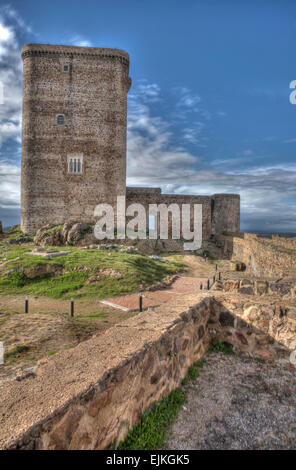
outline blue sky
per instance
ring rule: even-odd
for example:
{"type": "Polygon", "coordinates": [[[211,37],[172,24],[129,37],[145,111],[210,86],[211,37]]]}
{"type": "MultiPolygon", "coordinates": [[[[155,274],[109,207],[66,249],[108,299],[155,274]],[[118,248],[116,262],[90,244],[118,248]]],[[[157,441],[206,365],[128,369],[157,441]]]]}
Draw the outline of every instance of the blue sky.
{"type": "Polygon", "coordinates": [[[139,1],[99,0],[38,2],[34,0],[17,0],[0,6],[0,79],[4,85],[4,102],[0,107],[0,217],[6,225],[18,222],[19,207],[21,136],[21,90],[22,68],[20,49],[22,44],[30,42],[83,45],[120,48],[129,52],[131,61],[130,75],[134,81],[128,97],[128,145],[127,162],[128,184],[135,185],[161,186],[164,192],[189,194],[240,193],[242,215],[241,230],[296,231],[296,106],[289,102],[289,83],[296,78],[294,53],[296,32],[296,2],[292,1],[160,0],[139,1]]]}

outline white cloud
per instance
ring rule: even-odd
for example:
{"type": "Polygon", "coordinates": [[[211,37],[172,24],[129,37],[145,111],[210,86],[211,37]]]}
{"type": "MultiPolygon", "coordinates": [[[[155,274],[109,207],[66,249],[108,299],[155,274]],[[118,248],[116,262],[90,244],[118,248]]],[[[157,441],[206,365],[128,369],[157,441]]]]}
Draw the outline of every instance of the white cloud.
{"type": "Polygon", "coordinates": [[[20,168],[15,165],[4,163],[0,163],[0,208],[15,208],[19,207],[20,201],[20,168]]]}
{"type": "Polygon", "coordinates": [[[175,87],[175,91],[178,96],[179,94],[179,100],[178,98],[177,106],[184,109],[197,110],[197,106],[201,101],[201,97],[197,94],[192,93],[192,91],[186,87],[175,87]]]}
{"type": "Polygon", "coordinates": [[[164,181],[168,178],[176,178],[182,173],[184,179],[190,174],[194,166],[198,164],[199,159],[191,154],[181,147],[177,148],[172,148],[172,133],[170,129],[170,124],[160,117],[153,117],[147,102],[147,90],[153,90],[152,97],[152,101],[159,96],[160,90],[157,86],[150,87],[149,85],[144,85],[136,88],[129,98],[127,146],[127,156],[128,184],[133,185],[143,185],[152,180],[154,185],[164,181]]]}
{"type": "MultiPolygon", "coordinates": [[[[172,136],[169,123],[158,116],[153,116],[148,102],[142,103],[141,96],[134,92],[128,116],[128,143],[127,147],[128,165],[128,175],[127,184],[137,186],[160,186],[165,193],[210,195],[216,193],[237,193],[241,195],[242,218],[247,229],[283,229],[296,230],[296,209],[292,202],[286,202],[286,199],[296,199],[296,165],[290,165],[280,164],[272,166],[259,166],[242,170],[232,170],[227,172],[208,167],[202,164],[198,156],[192,154],[181,147],[177,148],[172,146],[172,136]]],[[[186,126],[183,130],[183,137],[189,141],[196,138],[192,128],[186,126]]],[[[253,150],[247,149],[241,153],[242,157],[253,156],[253,150]]],[[[200,132],[205,124],[201,123],[200,132]]],[[[233,161],[233,159],[226,159],[225,162],[233,161]]]]}
{"type": "Polygon", "coordinates": [[[23,24],[15,12],[7,7],[4,7],[0,12],[0,79],[3,91],[3,102],[0,106],[0,147],[10,139],[20,143],[21,139],[21,114],[22,92],[22,62],[20,54],[20,45],[17,36],[18,27],[23,24]],[[13,24],[8,24],[10,19],[13,24]]]}
{"type": "Polygon", "coordinates": [[[92,47],[93,45],[91,41],[79,35],[73,35],[68,42],[72,45],[76,46],[85,47],[92,47]]]}

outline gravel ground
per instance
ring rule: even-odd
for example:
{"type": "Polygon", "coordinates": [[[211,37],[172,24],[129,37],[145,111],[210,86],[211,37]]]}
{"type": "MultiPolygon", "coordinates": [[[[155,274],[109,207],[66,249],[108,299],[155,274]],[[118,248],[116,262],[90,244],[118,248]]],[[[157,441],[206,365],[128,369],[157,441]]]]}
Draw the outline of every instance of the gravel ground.
{"type": "Polygon", "coordinates": [[[180,412],[177,422],[173,426],[171,435],[168,441],[168,448],[181,450],[188,449],[251,449],[296,449],[296,375],[295,370],[268,363],[258,362],[252,359],[231,355],[227,356],[220,353],[214,353],[206,356],[206,362],[200,370],[200,374],[197,380],[185,387],[188,401],[180,412]]]}

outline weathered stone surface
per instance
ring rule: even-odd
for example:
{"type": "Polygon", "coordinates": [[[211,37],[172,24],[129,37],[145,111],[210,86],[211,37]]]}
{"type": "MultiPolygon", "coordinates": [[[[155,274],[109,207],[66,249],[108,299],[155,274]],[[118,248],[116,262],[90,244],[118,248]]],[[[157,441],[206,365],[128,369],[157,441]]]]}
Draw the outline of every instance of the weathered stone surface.
{"type": "Polygon", "coordinates": [[[244,335],[238,332],[235,333],[236,336],[243,345],[248,345],[248,341],[247,340],[244,336],[244,335]]]}
{"type": "Polygon", "coordinates": [[[252,286],[248,286],[250,287],[243,287],[239,288],[238,292],[242,294],[252,295],[254,294],[254,290],[252,286]]]}
{"type": "Polygon", "coordinates": [[[255,355],[261,358],[269,361],[273,361],[275,357],[275,354],[270,351],[266,349],[258,349],[257,351],[256,349],[255,355]]]}
{"type": "Polygon", "coordinates": [[[257,295],[262,295],[267,293],[268,291],[268,283],[265,281],[261,281],[257,280],[256,283],[256,291],[257,295]]]}
{"type": "Polygon", "coordinates": [[[60,265],[48,264],[41,264],[30,268],[26,269],[25,268],[24,273],[28,278],[33,279],[42,275],[45,275],[52,274],[57,276],[62,274],[63,273],[64,273],[63,267],[59,266],[60,265]]]}
{"type": "Polygon", "coordinates": [[[224,291],[228,292],[237,291],[239,287],[239,280],[225,280],[223,283],[223,287],[224,291]]]}
{"type": "Polygon", "coordinates": [[[227,326],[233,327],[234,325],[234,315],[227,311],[222,311],[219,317],[219,321],[222,327],[227,326]]]}
{"type": "Polygon", "coordinates": [[[291,287],[289,284],[281,283],[270,283],[269,287],[271,291],[281,295],[284,295],[290,293],[291,287]]]}
{"type": "Polygon", "coordinates": [[[82,238],[87,230],[89,229],[90,225],[86,223],[75,223],[70,229],[67,234],[67,242],[69,245],[73,245],[82,238]]]}

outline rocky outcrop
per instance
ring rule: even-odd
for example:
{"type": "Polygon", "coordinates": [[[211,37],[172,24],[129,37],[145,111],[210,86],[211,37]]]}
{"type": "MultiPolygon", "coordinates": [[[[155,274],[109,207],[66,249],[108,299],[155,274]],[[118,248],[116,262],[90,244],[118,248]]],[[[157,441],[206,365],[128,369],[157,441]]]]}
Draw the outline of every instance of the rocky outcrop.
{"type": "Polygon", "coordinates": [[[95,243],[95,238],[93,234],[93,226],[89,224],[83,223],[67,223],[62,226],[53,226],[47,225],[40,228],[37,232],[35,236],[35,241],[36,245],[41,246],[51,246],[80,245],[84,245],[90,243],[95,243]]]}
{"type": "Polygon", "coordinates": [[[58,276],[62,274],[65,274],[66,272],[63,267],[58,265],[52,264],[41,264],[30,268],[24,269],[23,272],[27,278],[32,279],[36,278],[43,275],[49,275],[49,274],[53,275],[58,276]]]}

